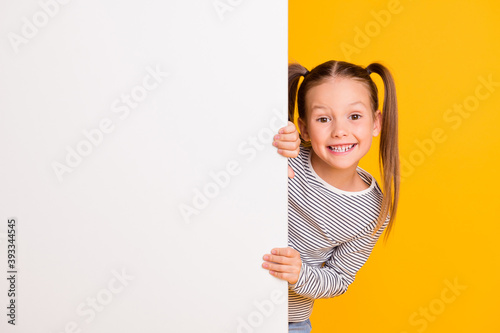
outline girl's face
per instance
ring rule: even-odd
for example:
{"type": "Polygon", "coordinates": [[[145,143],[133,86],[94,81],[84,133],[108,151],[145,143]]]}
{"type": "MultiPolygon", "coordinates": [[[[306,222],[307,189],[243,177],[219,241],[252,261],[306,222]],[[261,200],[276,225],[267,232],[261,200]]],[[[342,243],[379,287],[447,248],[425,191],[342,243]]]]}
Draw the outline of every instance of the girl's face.
{"type": "Polygon", "coordinates": [[[381,126],[381,113],[377,110],[374,114],[371,109],[369,92],[366,86],[356,80],[345,78],[335,78],[309,89],[305,97],[306,119],[299,119],[298,123],[302,136],[306,141],[310,140],[314,152],[319,158],[314,166],[317,173],[329,172],[333,169],[355,169],[359,161],[370,149],[373,136],[377,136],[380,132],[381,126]]]}

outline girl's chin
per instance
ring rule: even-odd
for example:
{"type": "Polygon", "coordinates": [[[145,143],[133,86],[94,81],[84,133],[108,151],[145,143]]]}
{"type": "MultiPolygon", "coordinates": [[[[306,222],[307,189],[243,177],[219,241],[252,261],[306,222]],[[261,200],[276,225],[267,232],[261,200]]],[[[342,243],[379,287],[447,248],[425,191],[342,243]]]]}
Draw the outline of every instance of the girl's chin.
{"type": "MultiPolygon", "coordinates": [[[[345,171],[355,169],[358,165],[359,160],[355,160],[349,159],[341,160],[340,161],[338,157],[334,156],[335,160],[332,159],[333,156],[327,153],[326,156],[322,156],[318,155],[317,158],[321,161],[317,161],[323,166],[320,167],[327,169],[331,169],[331,171],[345,171]]],[[[319,167],[321,166],[316,166],[319,167]]]]}

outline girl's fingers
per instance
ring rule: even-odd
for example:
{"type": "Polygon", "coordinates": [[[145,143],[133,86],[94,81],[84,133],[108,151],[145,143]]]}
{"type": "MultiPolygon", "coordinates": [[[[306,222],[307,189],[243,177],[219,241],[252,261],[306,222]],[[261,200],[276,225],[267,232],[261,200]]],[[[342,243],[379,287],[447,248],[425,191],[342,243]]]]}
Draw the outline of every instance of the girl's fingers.
{"type": "Polygon", "coordinates": [[[298,133],[294,124],[289,121],[289,125],[280,129],[279,134],[274,136],[273,145],[278,148],[278,153],[285,157],[294,158],[298,156],[299,152],[300,143],[300,139],[298,133]]]}
{"type": "Polygon", "coordinates": [[[283,150],[287,150],[290,152],[296,153],[298,156],[299,152],[299,150],[298,145],[292,142],[282,142],[274,141],[273,144],[276,148],[283,150]]]}
{"type": "Polygon", "coordinates": [[[298,279],[298,274],[282,273],[274,271],[269,271],[269,273],[279,279],[287,281],[291,284],[293,284],[297,283],[298,279]]]}
{"type": "Polygon", "coordinates": [[[287,247],[283,248],[273,248],[271,251],[272,255],[277,256],[282,256],[290,258],[299,258],[300,256],[299,252],[294,249],[290,247],[287,247]]]}
{"type": "Polygon", "coordinates": [[[273,144],[276,147],[280,149],[286,150],[293,151],[297,150],[298,145],[296,143],[292,142],[286,142],[278,141],[274,141],[273,144]]]}
{"type": "Polygon", "coordinates": [[[295,142],[298,140],[300,141],[298,133],[293,133],[289,134],[279,134],[275,135],[273,139],[276,141],[289,142],[295,142]]]}
{"type": "Polygon", "coordinates": [[[292,273],[297,272],[297,269],[293,266],[287,265],[277,264],[266,262],[262,264],[262,267],[271,271],[279,272],[284,273],[292,273]]]}
{"type": "Polygon", "coordinates": [[[275,142],[282,143],[290,143],[294,144],[295,147],[298,148],[300,144],[300,138],[298,135],[290,134],[282,135],[284,134],[278,134],[280,135],[276,135],[273,139],[273,145],[275,142]]]}
{"type": "Polygon", "coordinates": [[[288,121],[288,125],[282,128],[277,132],[281,134],[290,133],[294,133],[292,132],[297,131],[296,127],[292,122],[288,121]]]}
{"type": "Polygon", "coordinates": [[[275,139],[272,144],[277,147],[279,148],[283,148],[289,150],[295,150],[299,151],[300,141],[300,140],[298,137],[296,140],[288,141],[287,140],[275,139]]]}
{"type": "Polygon", "coordinates": [[[300,269],[296,269],[292,266],[283,265],[275,264],[270,264],[264,263],[263,266],[264,268],[268,269],[270,274],[277,278],[288,281],[289,283],[294,284],[296,283],[300,274],[300,269]]]}
{"type": "Polygon", "coordinates": [[[298,156],[298,154],[293,151],[284,150],[278,149],[278,153],[283,156],[289,158],[294,158],[298,156]]]}
{"type": "Polygon", "coordinates": [[[267,254],[263,256],[263,260],[264,260],[268,262],[280,264],[288,264],[290,259],[282,256],[272,255],[267,254]]]}
{"type": "Polygon", "coordinates": [[[300,256],[299,252],[292,248],[288,247],[284,248],[275,248],[271,250],[271,254],[267,254],[262,257],[265,261],[262,265],[263,268],[268,269],[270,274],[280,279],[285,280],[292,284],[297,282],[301,267],[301,263],[300,256]]]}
{"type": "Polygon", "coordinates": [[[276,248],[271,250],[271,254],[266,254],[261,258],[267,261],[274,263],[289,265],[295,263],[296,261],[300,261],[300,256],[299,252],[295,250],[290,247],[285,247],[283,248],[276,248]]]}

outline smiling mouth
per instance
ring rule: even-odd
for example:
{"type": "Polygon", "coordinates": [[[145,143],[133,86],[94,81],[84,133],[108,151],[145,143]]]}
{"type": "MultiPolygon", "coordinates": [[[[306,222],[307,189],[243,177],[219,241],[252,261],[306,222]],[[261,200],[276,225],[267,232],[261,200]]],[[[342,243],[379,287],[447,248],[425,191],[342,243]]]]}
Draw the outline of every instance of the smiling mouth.
{"type": "Polygon", "coordinates": [[[329,149],[334,152],[346,152],[350,150],[358,144],[352,144],[350,145],[344,145],[328,146],[329,149]]]}

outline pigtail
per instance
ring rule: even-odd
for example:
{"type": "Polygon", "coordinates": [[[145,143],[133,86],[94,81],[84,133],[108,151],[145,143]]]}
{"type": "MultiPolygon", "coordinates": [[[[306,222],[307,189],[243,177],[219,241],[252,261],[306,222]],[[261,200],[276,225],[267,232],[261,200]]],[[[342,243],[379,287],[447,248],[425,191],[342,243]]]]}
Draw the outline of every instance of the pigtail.
{"type": "MultiPolygon", "coordinates": [[[[295,118],[295,113],[297,98],[298,90],[298,86],[301,76],[305,76],[310,72],[306,68],[301,65],[297,63],[292,63],[294,64],[289,64],[288,69],[288,95],[289,99],[288,104],[288,120],[293,123],[295,118]]],[[[308,142],[305,141],[299,133],[301,143],[307,147],[308,142]]]]}
{"type": "Polygon", "coordinates": [[[398,141],[398,111],[395,84],[392,75],[386,67],[378,63],[372,63],[366,68],[368,72],[376,73],[380,75],[384,84],[384,103],[382,113],[382,122],[379,155],[379,165],[383,180],[383,187],[384,193],[381,210],[378,220],[374,235],[385,222],[388,215],[390,216],[389,222],[385,236],[386,241],[394,223],[398,204],[400,184],[400,171],[398,141]]]}

